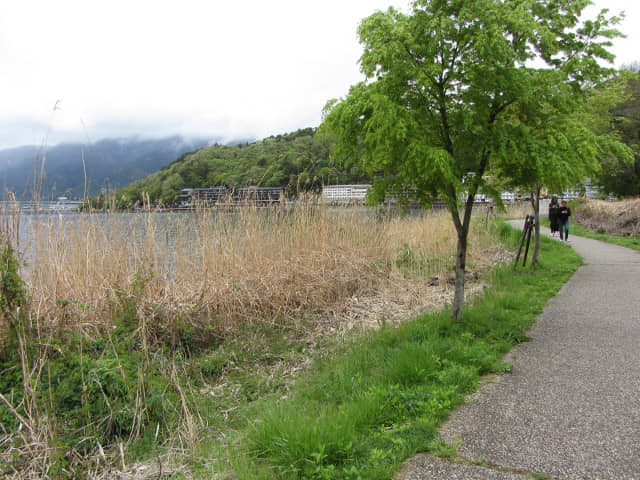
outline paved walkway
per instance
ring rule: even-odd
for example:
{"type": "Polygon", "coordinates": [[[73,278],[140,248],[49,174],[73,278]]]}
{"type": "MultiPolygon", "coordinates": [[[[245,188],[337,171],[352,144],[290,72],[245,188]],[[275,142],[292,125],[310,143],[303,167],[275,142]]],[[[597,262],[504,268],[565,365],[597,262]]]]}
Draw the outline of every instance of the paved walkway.
{"type": "Polygon", "coordinates": [[[570,236],[571,244],[587,262],[548,304],[529,333],[533,340],[513,350],[505,359],[514,365],[512,373],[489,380],[455,412],[440,431],[447,442],[457,445],[460,458],[455,464],[429,455],[420,455],[409,461],[399,476],[399,480],[495,479],[500,480],[529,479],[538,474],[537,478],[607,480],[640,480],[640,252],[585,238],[570,236]]]}

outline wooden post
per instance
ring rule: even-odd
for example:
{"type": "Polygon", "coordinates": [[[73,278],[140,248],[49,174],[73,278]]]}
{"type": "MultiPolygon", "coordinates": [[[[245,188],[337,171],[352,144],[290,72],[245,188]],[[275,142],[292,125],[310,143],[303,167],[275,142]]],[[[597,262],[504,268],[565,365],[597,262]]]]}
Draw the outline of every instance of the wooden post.
{"type": "Polygon", "coordinates": [[[525,240],[527,236],[527,232],[529,227],[529,220],[530,216],[528,214],[525,219],[525,222],[523,228],[523,232],[521,240],[514,264],[514,272],[515,270],[518,262],[524,245],[525,240]]]}
{"type": "Polygon", "coordinates": [[[534,217],[528,217],[527,239],[527,240],[523,262],[523,267],[526,266],[526,262],[532,233],[535,222],[535,221],[534,217]]]}

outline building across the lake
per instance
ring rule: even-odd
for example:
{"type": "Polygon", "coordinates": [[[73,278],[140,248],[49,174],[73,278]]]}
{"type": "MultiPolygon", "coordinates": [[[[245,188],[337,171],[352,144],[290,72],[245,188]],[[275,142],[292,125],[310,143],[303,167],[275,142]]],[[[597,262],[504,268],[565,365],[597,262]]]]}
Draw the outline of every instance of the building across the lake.
{"type": "Polygon", "coordinates": [[[190,188],[182,189],[180,195],[180,206],[184,208],[193,208],[197,206],[207,206],[226,205],[232,203],[254,203],[260,205],[268,205],[284,201],[284,192],[282,188],[277,187],[273,188],[269,187],[254,187],[240,188],[233,191],[223,186],[218,187],[198,188],[190,188]]]}
{"type": "Polygon", "coordinates": [[[279,187],[259,187],[251,186],[253,187],[241,188],[235,190],[233,197],[234,202],[243,203],[253,203],[261,205],[268,205],[284,202],[284,190],[279,187]]]}
{"type": "MultiPolygon", "coordinates": [[[[284,203],[284,189],[279,187],[258,187],[254,186],[232,190],[222,186],[203,188],[190,188],[182,189],[180,195],[180,206],[184,208],[193,208],[197,206],[210,206],[234,204],[243,204],[268,205],[284,203]]],[[[349,184],[347,185],[327,185],[322,187],[322,202],[330,204],[364,204],[367,191],[371,188],[371,184],[349,184]]],[[[502,191],[501,200],[505,203],[511,203],[525,200],[529,197],[516,191],[502,191]]],[[[477,204],[490,204],[494,201],[487,195],[478,193],[473,201],[477,204]]],[[[577,190],[566,190],[559,197],[569,199],[578,197],[581,192],[577,190]]],[[[586,192],[587,196],[594,196],[594,189],[587,187],[586,192]]],[[[443,207],[445,203],[435,200],[434,206],[443,207]]],[[[387,202],[394,204],[394,197],[390,197],[387,202]]],[[[465,194],[461,194],[461,199],[465,199],[465,194]]]]}
{"type": "Polygon", "coordinates": [[[198,205],[215,205],[226,201],[229,196],[229,190],[223,186],[221,187],[197,188],[190,188],[182,189],[180,195],[180,205],[186,207],[190,207],[198,205]]]}
{"type": "Polygon", "coordinates": [[[359,185],[333,185],[323,186],[322,193],[322,200],[327,203],[363,203],[367,192],[371,185],[367,184],[363,184],[359,185]]]}

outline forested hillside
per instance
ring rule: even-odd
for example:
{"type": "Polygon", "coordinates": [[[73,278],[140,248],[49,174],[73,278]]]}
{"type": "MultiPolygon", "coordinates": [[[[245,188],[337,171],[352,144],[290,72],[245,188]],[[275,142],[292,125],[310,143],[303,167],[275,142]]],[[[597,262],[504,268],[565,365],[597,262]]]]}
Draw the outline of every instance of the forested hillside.
{"type": "Polygon", "coordinates": [[[212,186],[225,186],[231,189],[253,185],[264,187],[283,187],[290,196],[302,191],[319,190],[323,184],[348,183],[361,183],[369,180],[356,165],[348,169],[332,164],[330,158],[330,141],[316,137],[315,129],[307,128],[292,133],[274,136],[252,143],[234,146],[214,145],[184,155],[160,171],[130,185],[114,194],[117,206],[124,209],[142,201],[144,195],[148,195],[152,204],[174,205],[182,188],[200,188],[212,186]]]}

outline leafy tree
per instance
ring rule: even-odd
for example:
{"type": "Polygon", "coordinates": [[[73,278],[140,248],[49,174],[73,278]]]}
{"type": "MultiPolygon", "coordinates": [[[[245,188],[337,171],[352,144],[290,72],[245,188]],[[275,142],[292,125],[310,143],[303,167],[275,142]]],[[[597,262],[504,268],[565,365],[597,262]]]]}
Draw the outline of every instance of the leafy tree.
{"type": "Polygon", "coordinates": [[[612,193],[619,196],[625,196],[640,195],[640,63],[636,62],[626,68],[627,73],[624,77],[627,98],[621,103],[613,106],[610,110],[614,117],[612,124],[613,130],[619,134],[622,141],[631,148],[634,154],[634,161],[626,162],[624,158],[612,156],[603,159],[602,168],[597,177],[597,181],[605,193],[612,193]]]}
{"type": "Polygon", "coordinates": [[[345,100],[328,102],[323,128],[336,136],[335,155],[352,163],[359,163],[368,173],[377,175],[370,199],[374,201],[393,193],[405,200],[410,196],[427,205],[438,196],[446,202],[457,231],[455,298],[452,311],[454,321],[461,319],[464,302],[464,277],[468,237],[474,198],[481,191],[492,193],[485,178],[491,162],[505,151],[504,146],[514,141],[513,122],[534,103],[552,104],[557,89],[567,86],[578,92],[588,83],[596,84],[607,71],[598,65],[597,58],[610,58],[602,40],[615,36],[617,32],[608,29],[610,21],[601,14],[596,21],[580,24],[579,16],[589,2],[585,0],[566,0],[555,2],[536,0],[415,0],[408,15],[394,9],[374,14],[361,22],[359,33],[364,49],[360,66],[369,81],[353,86],[345,100]],[[531,67],[537,63],[546,65],[544,69],[531,67]]]}
{"type": "MultiPolygon", "coordinates": [[[[532,264],[537,263],[540,249],[540,202],[541,192],[545,188],[552,192],[559,192],[577,185],[598,172],[602,161],[608,158],[633,159],[630,150],[618,140],[617,136],[608,126],[611,121],[610,106],[619,103],[623,96],[623,84],[620,78],[614,77],[601,86],[583,90],[576,90],[569,84],[561,84],[555,88],[555,94],[551,99],[551,103],[539,103],[534,99],[525,111],[521,108],[519,112],[512,114],[509,134],[512,140],[502,144],[500,154],[496,156],[495,174],[507,180],[508,187],[524,189],[529,192],[535,219],[535,242],[532,264]]],[[[540,72],[543,76],[549,72],[540,72]]]]}

